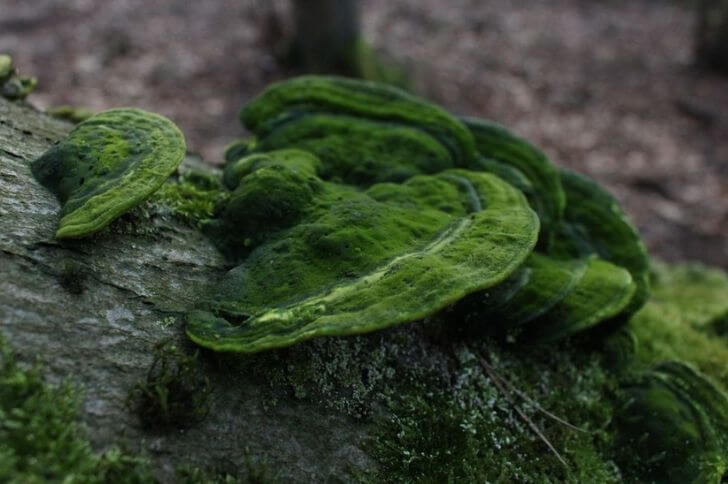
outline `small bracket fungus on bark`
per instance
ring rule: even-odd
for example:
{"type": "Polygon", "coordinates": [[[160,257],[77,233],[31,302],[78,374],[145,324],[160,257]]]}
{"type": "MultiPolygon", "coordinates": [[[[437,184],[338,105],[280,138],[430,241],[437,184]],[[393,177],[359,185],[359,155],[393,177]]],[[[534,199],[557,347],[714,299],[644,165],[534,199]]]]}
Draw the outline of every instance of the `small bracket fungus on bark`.
{"type": "Polygon", "coordinates": [[[686,364],[675,361],[668,361],[658,365],[623,387],[626,394],[625,403],[618,412],[616,424],[619,432],[621,453],[619,462],[626,474],[625,478],[646,482],[685,483],[723,483],[728,469],[728,400],[725,394],[704,376],[686,364]]]}
{"type": "Polygon", "coordinates": [[[22,100],[35,89],[37,82],[36,78],[27,76],[23,76],[17,75],[11,56],[4,54],[0,54],[0,96],[10,100],[22,100]]]}
{"type": "Polygon", "coordinates": [[[98,232],[116,218],[148,197],[162,185],[178,166],[185,154],[185,142],[182,133],[171,121],[159,115],[132,108],[120,108],[102,112],[77,125],[61,143],[53,147],[32,163],[32,171],[38,181],[54,193],[63,205],[59,227],[56,234],[56,238],[80,238],[98,232]]]}

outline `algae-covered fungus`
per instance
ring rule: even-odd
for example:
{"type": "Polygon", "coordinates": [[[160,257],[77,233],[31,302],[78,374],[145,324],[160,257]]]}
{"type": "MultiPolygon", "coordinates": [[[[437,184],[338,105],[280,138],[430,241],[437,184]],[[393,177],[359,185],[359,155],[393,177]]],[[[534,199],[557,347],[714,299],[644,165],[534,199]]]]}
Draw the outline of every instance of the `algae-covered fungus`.
{"type": "MultiPolygon", "coordinates": [[[[328,164],[323,175],[342,178],[347,183],[372,183],[378,181],[403,181],[408,174],[431,173],[450,167],[467,167],[476,157],[475,143],[468,129],[454,117],[441,108],[396,88],[382,84],[334,77],[305,76],[274,84],[243,108],[240,115],[243,124],[257,136],[257,141],[251,148],[257,151],[295,147],[310,150],[328,164]]],[[[243,145],[235,144],[230,152],[239,154],[243,145]]]]}
{"type": "Polygon", "coordinates": [[[627,478],[634,482],[690,483],[721,483],[728,468],[728,397],[705,377],[684,363],[671,360],[658,365],[624,387],[627,397],[623,406],[618,413],[616,423],[620,449],[619,463],[627,478]]]}
{"type": "Polygon", "coordinates": [[[556,226],[562,218],[566,203],[566,199],[557,169],[540,150],[513,134],[505,128],[493,122],[476,118],[463,118],[462,121],[473,135],[478,153],[482,154],[471,168],[492,171],[523,190],[523,184],[513,178],[519,174],[527,179],[529,184],[525,193],[533,209],[538,213],[541,224],[540,246],[548,247],[556,226]],[[507,167],[517,175],[503,173],[507,167]]]}
{"type": "Polygon", "coordinates": [[[268,152],[269,161],[243,177],[230,202],[238,207],[232,213],[243,214],[226,225],[227,231],[239,233],[239,239],[250,240],[258,231],[262,216],[269,213],[274,229],[250,254],[244,262],[225,276],[212,296],[203,302],[201,310],[188,314],[187,334],[200,345],[221,351],[252,352],[289,345],[315,336],[358,334],[420,319],[442,309],[470,293],[497,285],[517,269],[533,248],[538,232],[538,219],[521,193],[492,174],[454,169],[432,176],[414,176],[402,184],[378,184],[363,192],[347,186],[323,181],[312,174],[319,161],[312,155],[302,151],[268,152]]]}
{"type": "Polygon", "coordinates": [[[61,143],[53,147],[32,163],[32,171],[38,181],[54,193],[63,205],[60,222],[56,234],[56,238],[81,238],[97,232],[128,210],[144,200],[160,187],[167,177],[177,168],[185,153],[184,137],[178,128],[169,120],[159,115],[132,108],[120,108],[102,112],[77,125],[61,143]]]}
{"type": "Polygon", "coordinates": [[[525,193],[533,209],[538,213],[542,224],[537,249],[505,286],[467,299],[462,306],[479,320],[486,316],[497,319],[501,328],[522,341],[543,342],[556,340],[608,322],[613,326],[623,323],[644,304],[648,293],[648,267],[646,250],[636,230],[628,220],[616,200],[597,184],[586,177],[554,166],[542,152],[495,123],[467,117],[464,121],[473,134],[480,154],[474,167],[499,175],[525,193]]]}
{"type": "Polygon", "coordinates": [[[188,318],[188,335],[198,343],[219,350],[247,352],[288,345],[314,336],[354,334],[417,320],[457,303],[467,318],[490,330],[497,327],[531,341],[554,341],[613,320],[621,322],[644,303],[646,293],[646,254],[638,236],[613,199],[592,183],[555,167],[541,151],[494,123],[475,119],[460,120],[440,108],[400,90],[369,82],[328,77],[306,76],[272,85],[241,110],[241,120],[256,137],[232,143],[226,152],[225,185],[234,192],[205,229],[225,252],[239,263],[188,318]]]}

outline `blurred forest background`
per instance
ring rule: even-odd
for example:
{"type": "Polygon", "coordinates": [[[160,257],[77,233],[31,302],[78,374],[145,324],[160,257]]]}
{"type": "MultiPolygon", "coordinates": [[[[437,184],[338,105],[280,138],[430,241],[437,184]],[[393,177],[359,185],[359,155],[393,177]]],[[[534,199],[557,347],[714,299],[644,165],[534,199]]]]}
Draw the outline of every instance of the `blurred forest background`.
{"type": "MultiPolygon", "coordinates": [[[[619,198],[641,230],[652,252],[669,260],[695,259],[728,268],[728,78],[717,71],[728,52],[728,1],[701,0],[714,13],[700,16],[696,2],[671,0],[380,0],[340,1],[339,5],[359,6],[358,22],[346,16],[328,24],[313,6],[333,0],[166,0],[0,0],[0,52],[12,54],[20,71],[38,77],[38,87],[28,100],[40,108],[69,104],[97,110],[121,106],[136,106],[161,113],[178,122],[187,137],[189,148],[213,163],[221,163],[224,145],[244,133],[237,119],[238,109],[268,83],[296,74],[323,58],[305,53],[320,46],[299,44],[298,65],[292,63],[291,46],[298,30],[305,41],[332,24],[343,37],[360,26],[362,38],[377,60],[405,77],[409,88],[459,114],[485,117],[498,121],[543,149],[555,162],[589,174],[605,184],[619,198]],[[702,66],[696,64],[696,52],[702,54],[702,66]]],[[[322,56],[341,44],[329,43],[322,56]]]]}

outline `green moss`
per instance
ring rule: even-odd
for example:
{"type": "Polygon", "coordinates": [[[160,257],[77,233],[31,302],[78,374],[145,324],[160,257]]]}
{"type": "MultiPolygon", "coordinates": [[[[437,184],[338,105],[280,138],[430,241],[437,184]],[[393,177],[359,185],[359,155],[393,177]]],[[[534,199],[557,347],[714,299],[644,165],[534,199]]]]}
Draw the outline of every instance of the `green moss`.
{"type": "Polygon", "coordinates": [[[247,448],[244,460],[244,471],[241,476],[238,473],[232,474],[212,468],[206,468],[183,466],[177,469],[176,476],[176,481],[180,484],[274,484],[280,481],[265,460],[255,460],[248,455],[247,448]]]}
{"type": "Polygon", "coordinates": [[[442,327],[453,321],[443,318],[363,336],[314,340],[278,351],[256,354],[249,369],[269,390],[267,401],[270,406],[280,399],[300,399],[338,410],[364,423],[370,430],[371,438],[363,445],[368,454],[375,459],[378,471],[359,478],[367,482],[619,482],[619,472],[612,459],[612,434],[608,430],[613,414],[617,378],[604,369],[599,353],[586,354],[580,345],[563,343],[554,348],[531,350],[502,346],[492,341],[466,342],[458,335],[442,327]],[[531,404],[513,394],[513,402],[500,392],[478,361],[482,357],[488,360],[496,372],[545,408],[587,431],[580,433],[546,417],[531,404]],[[522,409],[541,429],[568,463],[567,470],[516,413],[515,406],[522,409]]]}
{"type": "Polygon", "coordinates": [[[84,429],[80,423],[78,413],[79,408],[78,391],[67,382],[57,386],[44,383],[39,364],[29,368],[21,366],[4,340],[0,338],[0,481],[12,483],[72,482],[94,483],[109,482],[143,483],[156,481],[150,472],[148,461],[113,448],[101,454],[93,453],[84,429]]]}
{"type": "Polygon", "coordinates": [[[77,295],[81,294],[84,291],[88,274],[86,268],[80,263],[71,259],[62,260],[62,266],[58,278],[59,282],[63,288],[72,294],[77,295]]]}
{"type": "Polygon", "coordinates": [[[4,54],[0,54],[0,85],[10,78],[14,72],[13,61],[10,55],[4,54]]]}
{"type": "Polygon", "coordinates": [[[716,335],[713,323],[728,312],[728,277],[724,273],[695,264],[670,267],[657,263],[653,272],[653,296],[644,308],[636,314],[628,326],[637,338],[637,359],[645,367],[664,360],[677,360],[690,363],[720,384],[723,389],[728,389],[728,341],[716,335]]]}
{"type": "Polygon", "coordinates": [[[210,390],[209,381],[199,366],[198,353],[187,354],[178,347],[167,340],[155,346],[155,356],[144,381],[140,382],[131,390],[128,401],[130,405],[137,413],[141,421],[148,427],[182,427],[194,424],[204,418],[209,410],[209,398],[210,390]]]}
{"type": "Polygon", "coordinates": [[[56,238],[75,238],[84,237],[99,231],[121,215],[146,199],[163,184],[165,180],[177,167],[185,153],[184,137],[177,127],[169,120],[161,116],[136,109],[127,108],[104,111],[77,125],[61,143],[53,147],[32,163],[31,168],[36,179],[54,193],[63,204],[62,213],[56,238]]]}
{"type": "Polygon", "coordinates": [[[728,312],[723,314],[716,317],[710,324],[711,329],[720,337],[728,338],[728,312]]]}
{"type": "Polygon", "coordinates": [[[193,170],[187,170],[177,177],[169,180],[164,184],[148,199],[152,204],[161,206],[171,211],[173,215],[194,228],[201,228],[205,222],[211,219],[217,208],[227,200],[228,194],[217,177],[193,170]]]}
{"type": "Polygon", "coordinates": [[[48,109],[47,112],[52,117],[69,121],[75,124],[82,122],[94,115],[94,112],[86,108],[68,105],[60,105],[48,109]]]}
{"type": "Polygon", "coordinates": [[[613,412],[610,394],[615,381],[603,370],[597,355],[583,355],[578,349],[561,346],[558,351],[549,353],[514,354],[490,344],[488,349],[484,346],[460,347],[455,353],[457,364],[451,375],[451,381],[434,385],[426,379],[414,381],[410,390],[394,396],[390,408],[392,415],[381,426],[370,448],[381,466],[377,481],[393,482],[619,482],[619,472],[610,459],[611,436],[604,430],[613,412]],[[481,357],[488,358],[496,372],[548,410],[587,431],[575,431],[543,416],[532,406],[516,397],[509,401],[478,363],[481,357]],[[568,464],[565,468],[515,411],[516,406],[520,407],[540,428],[568,464]]]}
{"type": "Polygon", "coordinates": [[[23,100],[33,91],[34,91],[37,85],[37,80],[35,77],[25,76],[13,76],[0,85],[0,95],[10,100],[23,100]]]}

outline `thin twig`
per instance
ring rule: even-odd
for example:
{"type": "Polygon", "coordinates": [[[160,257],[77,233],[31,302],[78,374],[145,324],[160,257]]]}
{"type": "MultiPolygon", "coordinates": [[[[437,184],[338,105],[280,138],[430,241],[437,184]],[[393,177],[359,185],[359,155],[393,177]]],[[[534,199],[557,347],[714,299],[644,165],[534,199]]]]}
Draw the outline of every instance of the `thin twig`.
{"type": "Polygon", "coordinates": [[[580,428],[557,416],[544,408],[534,400],[517,388],[509,381],[496,373],[492,366],[487,363],[484,358],[480,357],[481,365],[485,368],[489,368],[494,378],[500,380],[505,385],[514,393],[532,405],[537,410],[541,412],[548,417],[574,430],[586,433],[588,433],[588,430],[580,428]]]}
{"type": "Polygon", "coordinates": [[[562,464],[568,469],[569,467],[566,461],[551,443],[538,426],[532,421],[530,417],[523,412],[516,404],[513,400],[509,392],[505,387],[500,378],[495,372],[493,368],[480,356],[479,360],[483,368],[493,381],[496,386],[512,405],[514,409],[517,413],[547,446],[562,464]]]}

